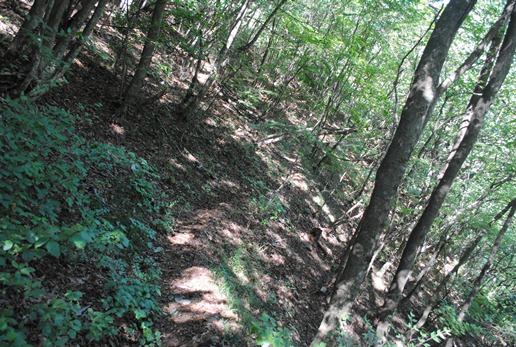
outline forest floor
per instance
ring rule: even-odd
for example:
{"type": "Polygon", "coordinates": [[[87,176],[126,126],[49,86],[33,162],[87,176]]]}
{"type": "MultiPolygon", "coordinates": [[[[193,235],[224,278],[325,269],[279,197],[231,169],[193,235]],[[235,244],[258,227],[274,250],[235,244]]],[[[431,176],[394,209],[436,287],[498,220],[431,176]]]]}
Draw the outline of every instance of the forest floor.
{"type": "MultiPolygon", "coordinates": [[[[298,346],[308,346],[321,320],[340,257],[357,221],[357,216],[343,227],[329,229],[330,223],[352,207],[329,195],[333,188],[339,189],[339,176],[315,174],[308,159],[311,144],[291,130],[305,128],[296,117],[296,112],[285,105],[271,117],[258,120],[252,111],[245,108],[230,88],[218,89],[207,98],[203,109],[183,122],[175,117],[175,109],[186,86],[185,82],[172,77],[166,82],[176,87],[154,104],[133,106],[124,114],[117,114],[120,79],[109,64],[114,58],[102,38],[97,38],[96,47],[108,55],[102,60],[97,50],[89,49],[77,59],[65,85],[54,89],[37,102],[61,107],[72,113],[89,114],[79,126],[81,134],[89,139],[125,147],[158,168],[160,189],[170,197],[169,218],[173,218],[171,230],[163,230],[160,237],[162,277],[160,302],[164,313],[158,324],[164,346],[251,346],[258,337],[289,338],[298,346]],[[324,231],[317,244],[312,234],[315,227],[324,231]],[[274,127],[279,122],[290,127],[274,127]]],[[[363,301],[358,304],[362,316],[374,303],[375,294],[369,281],[363,301]]],[[[157,90],[151,83],[142,95],[142,100],[157,90]]],[[[2,35],[12,34],[14,30],[7,28],[2,35]]]]}
{"type": "Polygon", "coordinates": [[[243,346],[246,340],[240,323],[252,326],[254,319],[266,313],[276,321],[277,326],[271,321],[259,322],[274,328],[287,328],[297,345],[306,345],[315,333],[322,317],[325,297],[341,253],[346,235],[324,232],[319,241],[322,247],[318,247],[311,234],[313,228],[327,228],[331,220],[324,215],[323,198],[311,176],[301,164],[295,147],[280,147],[276,144],[260,144],[264,137],[234,107],[230,100],[216,99],[208,112],[181,122],[173,117],[173,94],[154,105],[130,109],[125,116],[115,116],[117,92],[114,88],[117,77],[90,57],[83,55],[74,67],[67,85],[48,94],[41,102],[54,104],[74,113],[88,112],[94,116],[95,122],[82,125],[83,134],[89,139],[125,147],[156,167],[161,177],[160,187],[173,198],[173,227],[162,240],[163,253],[161,263],[163,272],[161,304],[166,315],[160,323],[164,346],[243,346]]]}
{"type": "Polygon", "coordinates": [[[161,263],[163,271],[161,302],[166,316],[160,323],[164,346],[240,346],[246,343],[245,334],[240,323],[250,326],[264,312],[275,319],[277,327],[271,322],[259,322],[274,328],[287,328],[297,345],[306,345],[315,333],[322,316],[325,297],[340,255],[346,235],[325,234],[318,240],[322,247],[317,247],[311,234],[314,228],[327,227],[331,220],[323,213],[323,198],[309,172],[301,164],[295,147],[280,148],[277,144],[260,144],[264,135],[255,130],[250,123],[235,110],[230,100],[216,99],[208,112],[181,122],[174,118],[172,94],[154,105],[129,110],[125,116],[115,116],[117,91],[113,89],[116,76],[84,54],[74,67],[67,85],[52,92],[41,101],[63,107],[71,112],[88,112],[95,116],[95,122],[83,126],[82,130],[88,138],[127,148],[156,167],[161,177],[161,188],[173,198],[174,226],[162,240],[163,253],[161,263]]]}

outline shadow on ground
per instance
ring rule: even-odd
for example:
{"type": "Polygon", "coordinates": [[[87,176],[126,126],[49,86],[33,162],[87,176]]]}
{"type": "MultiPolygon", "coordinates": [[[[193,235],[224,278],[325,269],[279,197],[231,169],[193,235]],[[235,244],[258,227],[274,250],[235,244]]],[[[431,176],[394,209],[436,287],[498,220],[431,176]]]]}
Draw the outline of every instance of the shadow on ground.
{"type": "MultiPolygon", "coordinates": [[[[158,323],[164,346],[237,346],[254,345],[254,340],[270,334],[291,340],[298,346],[308,345],[322,317],[325,299],[342,245],[335,233],[323,234],[318,247],[310,233],[313,228],[327,226],[343,207],[335,203],[321,188],[327,182],[315,182],[313,174],[303,168],[303,156],[296,142],[268,144],[259,141],[268,134],[253,126],[247,118],[226,99],[210,100],[210,108],[181,123],[175,116],[175,110],[183,91],[178,87],[157,102],[147,105],[136,105],[123,114],[118,113],[119,88],[121,82],[117,74],[92,51],[79,56],[67,78],[68,83],[42,97],[38,102],[59,106],[73,113],[85,115],[78,127],[86,138],[121,146],[143,158],[157,168],[160,188],[168,202],[168,208],[158,212],[160,219],[169,219],[172,229],[161,230],[162,297],[163,316],[158,323]]],[[[157,91],[151,89],[142,92],[142,101],[157,91]]],[[[3,36],[0,43],[5,46],[9,39],[3,36]]]]}

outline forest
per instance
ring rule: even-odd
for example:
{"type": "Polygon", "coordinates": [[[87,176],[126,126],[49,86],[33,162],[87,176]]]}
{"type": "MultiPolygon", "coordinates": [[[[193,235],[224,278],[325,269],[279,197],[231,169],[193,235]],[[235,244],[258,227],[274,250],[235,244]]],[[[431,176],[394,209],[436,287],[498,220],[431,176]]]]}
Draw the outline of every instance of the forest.
{"type": "Polygon", "coordinates": [[[516,346],[516,231],[512,222],[516,209],[516,68],[512,67],[516,48],[516,0],[236,0],[0,0],[0,346],[171,346],[202,347],[255,346],[343,347],[350,346],[516,346]]]}

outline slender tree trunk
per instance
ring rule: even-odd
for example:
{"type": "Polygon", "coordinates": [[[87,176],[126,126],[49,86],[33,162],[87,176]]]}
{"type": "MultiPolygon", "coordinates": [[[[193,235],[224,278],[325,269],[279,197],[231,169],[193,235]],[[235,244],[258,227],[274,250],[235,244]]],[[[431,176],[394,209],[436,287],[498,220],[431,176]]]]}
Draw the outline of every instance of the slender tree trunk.
{"type": "MultiPolygon", "coordinates": [[[[500,230],[492,246],[491,251],[487,260],[475,280],[471,291],[461,308],[459,315],[458,313],[457,322],[463,322],[465,318],[466,313],[472,304],[477,295],[481,288],[481,284],[487,272],[491,267],[494,261],[494,258],[497,252],[501,242],[512,221],[512,219],[516,211],[516,199],[513,199],[507,206],[511,208],[502,228],[500,230]]],[[[446,347],[453,347],[453,337],[446,342],[446,347]]]]}
{"type": "Polygon", "coordinates": [[[187,119],[189,115],[194,114],[197,110],[201,102],[219,77],[220,71],[225,65],[227,61],[227,55],[239,31],[248,8],[249,0],[245,0],[241,6],[225,43],[219,52],[217,58],[213,64],[212,71],[206,82],[200,89],[197,95],[190,98],[190,100],[184,100],[182,109],[179,115],[183,120],[187,119]]]}
{"type": "Polygon", "coordinates": [[[133,103],[142,86],[149,67],[154,52],[156,39],[158,40],[167,1],[165,0],[157,0],[154,8],[150,26],[140,60],[136,69],[135,74],[125,91],[123,108],[125,109],[128,105],[133,103]]]}
{"type": "Polygon", "coordinates": [[[391,283],[381,315],[381,322],[378,326],[378,334],[385,340],[388,324],[388,316],[394,312],[401,298],[406,283],[411,274],[419,250],[450,189],[455,178],[474,145],[477,139],[483,124],[484,118],[504,81],[509,71],[516,46],[516,15],[514,11],[504,41],[501,46],[499,55],[495,65],[494,64],[499,48],[501,37],[495,37],[475,89],[468,105],[464,121],[465,125],[459,129],[456,141],[443,172],[442,178],[432,193],[428,204],[418,222],[412,231],[406,245],[395,275],[391,283]]]}
{"type": "Polygon", "coordinates": [[[435,247],[434,251],[431,256],[429,260],[425,266],[420,272],[417,277],[413,286],[407,294],[402,300],[403,301],[407,302],[411,297],[419,288],[423,282],[424,277],[432,270],[439,256],[445,247],[448,239],[447,231],[448,232],[450,228],[449,226],[448,229],[442,232],[438,242],[435,247]]]}
{"type": "Polygon", "coordinates": [[[31,56],[31,61],[25,66],[28,73],[22,73],[24,79],[18,86],[14,93],[18,95],[24,92],[34,97],[40,96],[49,89],[56,76],[62,76],[70,63],[65,57],[76,57],[83,42],[93,29],[108,1],[104,0],[84,0],[80,1],[60,0],[36,0],[32,6],[27,17],[8,50],[11,54],[31,56]],[[71,16],[73,5],[77,5],[80,2],[80,8],[71,16]],[[64,35],[57,35],[58,31],[63,31],[64,35]],[[32,41],[31,37],[36,37],[37,40],[32,41]]]}
{"type": "Polygon", "coordinates": [[[271,20],[275,17],[277,13],[280,9],[286,2],[288,0],[281,0],[281,1],[274,9],[271,14],[270,14],[262,25],[254,36],[248,43],[243,46],[239,47],[238,50],[242,51],[246,51],[250,49],[256,42],[261,34],[267,26],[271,20]]]}
{"type": "Polygon", "coordinates": [[[43,38],[42,42],[44,46],[51,49],[54,44],[57,32],[59,29],[59,25],[63,18],[65,11],[69,6],[70,0],[54,0],[51,9],[49,6],[48,16],[45,21],[47,25],[45,27],[43,31],[43,38]]]}
{"type": "Polygon", "coordinates": [[[99,0],[86,0],[82,2],[82,7],[69,20],[66,28],[69,32],[69,34],[62,37],[57,40],[55,45],[53,51],[55,58],[59,59],[63,58],[69,47],[72,40],[78,33],[78,32],[86,22],[98,1],[99,0]]]}
{"type": "MultiPolygon", "coordinates": [[[[195,67],[194,73],[190,82],[189,86],[185,95],[182,102],[184,104],[193,97],[194,93],[194,91],[199,83],[198,76],[200,72],[202,67],[203,55],[203,41],[202,37],[199,37],[199,41],[198,45],[199,45],[197,61],[195,67]]],[[[201,31],[200,36],[202,36],[202,32],[201,31]]]]}
{"type": "Polygon", "coordinates": [[[477,236],[464,251],[461,256],[457,264],[453,268],[442,280],[438,286],[434,291],[426,306],[422,316],[421,316],[416,325],[418,329],[422,328],[426,322],[430,313],[437,303],[439,301],[441,293],[444,289],[453,275],[457,273],[460,268],[465,264],[472,254],[472,253],[476,247],[487,231],[487,229],[478,233],[477,236]]]}
{"type": "MultiPolygon", "coordinates": [[[[262,56],[257,72],[257,75],[259,75],[262,70],[265,63],[269,54],[274,38],[274,32],[276,24],[276,18],[274,18],[272,25],[272,31],[267,43],[267,45],[265,51],[262,56]]],[[[258,76],[254,83],[255,86],[258,80],[258,76]]]]}
{"type": "Polygon", "coordinates": [[[111,0],[100,0],[93,14],[86,24],[85,28],[84,28],[82,33],[82,37],[76,39],[71,45],[67,53],[63,59],[64,64],[62,68],[57,71],[53,72],[47,80],[57,80],[63,77],[63,76],[76,57],[78,56],[82,49],[84,44],[89,38],[95,28],[97,23],[100,19],[102,15],[107,4],[111,0]]]}
{"type": "Polygon", "coordinates": [[[390,146],[376,174],[375,185],[369,204],[362,218],[357,234],[357,238],[353,245],[342,274],[338,279],[328,308],[316,335],[310,345],[315,346],[321,342],[334,330],[339,326],[340,319],[351,312],[354,301],[357,296],[378,241],[388,220],[391,211],[408,162],[423,130],[428,110],[436,104],[436,90],[443,65],[445,61],[454,38],[462,23],[472,8],[476,1],[458,0],[451,0],[441,15],[425,48],[415,74],[408,98],[402,112],[400,122],[390,146]]]}
{"type": "MultiPolygon", "coordinates": [[[[438,286],[433,292],[432,296],[428,300],[424,312],[416,324],[416,328],[420,329],[425,325],[429,315],[432,310],[441,298],[440,296],[442,292],[452,276],[457,273],[460,268],[466,263],[482,239],[489,230],[486,228],[478,232],[475,238],[464,250],[456,265],[453,268],[443,279],[438,286]]],[[[497,214],[489,224],[489,228],[498,220],[511,208],[510,204],[497,214]]],[[[479,200],[482,200],[489,195],[493,188],[506,181],[506,179],[503,179],[499,182],[493,183],[490,188],[479,200]]]]}

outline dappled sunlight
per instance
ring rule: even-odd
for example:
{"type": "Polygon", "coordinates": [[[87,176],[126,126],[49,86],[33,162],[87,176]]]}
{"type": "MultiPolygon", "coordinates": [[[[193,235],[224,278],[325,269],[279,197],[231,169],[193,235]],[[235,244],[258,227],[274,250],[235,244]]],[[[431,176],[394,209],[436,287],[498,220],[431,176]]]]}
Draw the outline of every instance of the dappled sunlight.
{"type": "Polygon", "coordinates": [[[169,164],[176,169],[179,170],[183,172],[187,171],[184,165],[179,162],[174,158],[170,158],[168,161],[169,164]]]}
{"type": "Polygon", "coordinates": [[[237,316],[227,305],[227,301],[225,295],[220,292],[213,275],[209,269],[201,267],[195,266],[185,270],[180,278],[174,279],[170,284],[170,293],[168,302],[163,307],[163,311],[167,313],[172,321],[177,324],[193,321],[206,320],[211,317],[238,320],[237,316]]]}
{"type": "MultiPolygon", "coordinates": [[[[374,264],[371,268],[370,273],[371,281],[373,290],[374,300],[376,307],[382,307],[385,301],[383,297],[384,293],[388,291],[388,283],[385,282],[384,276],[389,266],[385,266],[378,270],[374,264]]],[[[389,265],[390,263],[385,264],[389,265]]]]}
{"type": "Polygon", "coordinates": [[[218,181],[218,185],[221,186],[223,186],[234,189],[239,189],[240,187],[238,184],[232,181],[226,179],[222,179],[218,181]]]}
{"type": "Polygon", "coordinates": [[[113,123],[110,124],[110,129],[115,133],[119,135],[123,135],[125,133],[125,129],[121,126],[113,123]]]}
{"type": "Polygon", "coordinates": [[[382,318],[390,282],[397,270],[412,261],[405,255],[415,243],[408,236],[414,225],[425,225],[427,235],[419,235],[418,260],[402,274],[411,275],[402,296],[404,301],[390,317],[392,345],[416,346],[434,342],[404,338],[409,326],[408,313],[419,313],[427,302],[438,306],[428,318],[432,329],[451,326],[465,335],[497,343],[509,336],[502,325],[512,313],[510,239],[476,283],[475,276],[486,258],[488,246],[502,221],[496,206],[514,195],[513,188],[513,72],[488,116],[460,122],[468,97],[478,114],[487,112],[508,70],[497,68],[500,61],[510,62],[504,48],[513,42],[494,26],[473,51],[491,22],[513,35],[516,22],[494,2],[477,3],[474,16],[454,12],[471,1],[458,1],[440,15],[435,1],[404,4],[367,2],[211,1],[122,1],[66,1],[0,0],[0,122],[5,132],[0,179],[3,214],[0,221],[4,291],[0,307],[4,315],[0,341],[17,345],[161,345],[171,347],[309,346],[322,320],[326,328],[342,326],[330,336],[327,345],[375,345],[375,329],[382,318]],[[433,206],[432,188],[443,165],[451,167],[457,176],[441,182],[450,197],[433,206]],[[464,322],[453,321],[471,287],[481,290],[464,322]],[[471,158],[458,141],[466,130],[469,146],[479,139],[471,158]],[[445,75],[458,77],[450,92],[444,86],[449,79],[445,75]],[[440,35],[429,34],[444,24],[451,26],[440,35]],[[482,136],[468,131],[484,125],[482,136]],[[324,319],[325,309],[340,316],[324,319]],[[448,153],[462,156],[460,166],[448,153]],[[473,258],[462,264],[461,252],[473,258]],[[474,82],[480,70],[485,81],[474,82]]]}
{"type": "Polygon", "coordinates": [[[285,257],[274,250],[273,249],[272,245],[268,244],[264,244],[258,247],[256,245],[254,248],[256,249],[256,253],[260,259],[266,263],[270,263],[276,265],[281,265],[285,264],[285,257]]]}
{"type": "Polygon", "coordinates": [[[167,238],[170,242],[171,244],[176,245],[193,245],[197,242],[196,237],[194,234],[187,232],[181,232],[183,233],[178,233],[172,236],[167,236],[167,238]]]}
{"type": "Polygon", "coordinates": [[[311,197],[313,203],[317,204],[322,210],[331,222],[335,221],[337,219],[336,218],[331,211],[324,198],[320,195],[313,194],[311,197]]]}
{"type": "Polygon", "coordinates": [[[307,177],[300,173],[295,173],[292,177],[290,182],[302,191],[308,194],[309,190],[307,177]]]}
{"type": "Polygon", "coordinates": [[[427,102],[432,102],[435,96],[435,95],[432,78],[430,76],[426,76],[424,80],[421,80],[414,84],[413,88],[418,91],[420,91],[427,102]]]}
{"type": "Polygon", "coordinates": [[[240,245],[242,244],[242,240],[238,237],[236,237],[234,233],[229,229],[225,228],[221,229],[220,228],[219,235],[223,237],[225,241],[227,241],[234,245],[240,245]]]}

